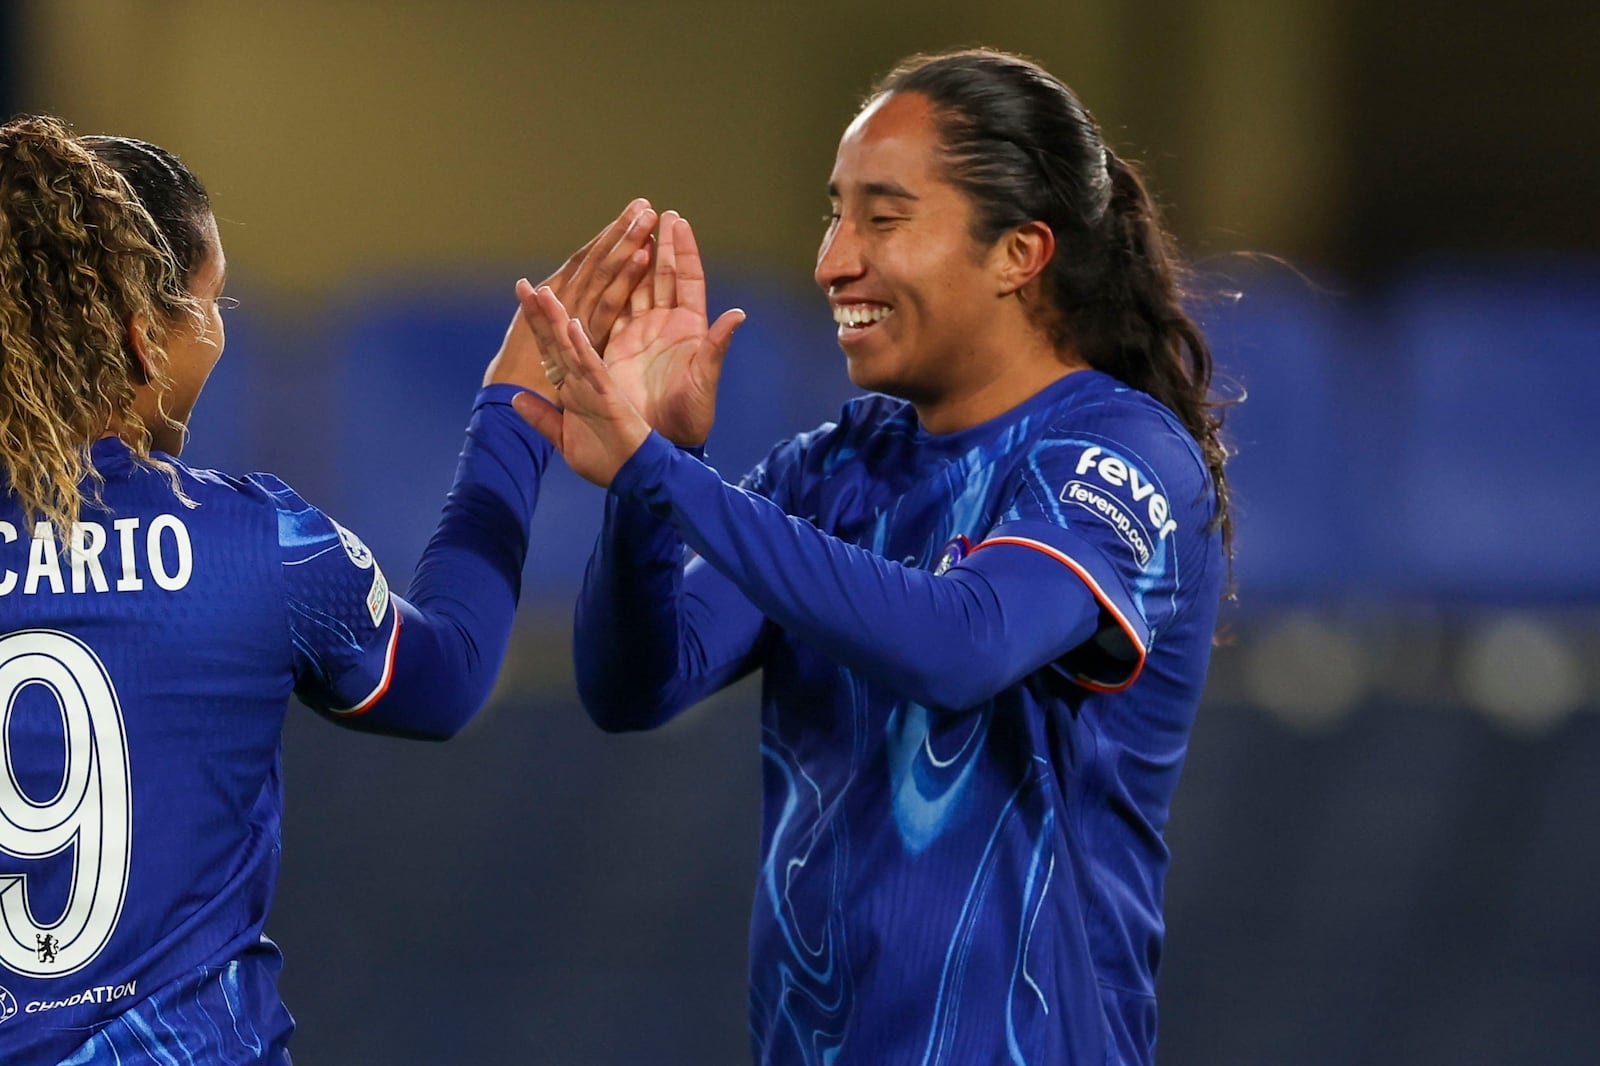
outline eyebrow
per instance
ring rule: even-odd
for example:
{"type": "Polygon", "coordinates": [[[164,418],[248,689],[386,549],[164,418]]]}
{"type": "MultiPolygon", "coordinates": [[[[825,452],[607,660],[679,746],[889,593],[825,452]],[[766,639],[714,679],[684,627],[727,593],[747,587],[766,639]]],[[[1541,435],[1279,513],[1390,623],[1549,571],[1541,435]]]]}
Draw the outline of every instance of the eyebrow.
{"type": "MultiPolygon", "coordinates": [[[[914,201],[920,198],[913,193],[897,183],[890,181],[878,181],[867,183],[861,187],[863,193],[869,197],[882,197],[914,201]]],[[[830,198],[838,198],[840,194],[837,184],[830,181],[827,191],[830,198]]]]}

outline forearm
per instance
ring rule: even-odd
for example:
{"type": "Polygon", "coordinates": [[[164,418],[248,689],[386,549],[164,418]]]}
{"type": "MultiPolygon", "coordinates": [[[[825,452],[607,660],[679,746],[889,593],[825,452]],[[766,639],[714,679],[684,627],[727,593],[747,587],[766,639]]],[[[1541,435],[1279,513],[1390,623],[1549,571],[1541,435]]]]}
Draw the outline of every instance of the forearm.
{"type": "Polygon", "coordinates": [[[682,584],[682,541],[672,528],[633,504],[608,496],[603,525],[589,563],[575,611],[574,660],[576,682],[581,701],[595,722],[608,731],[652,728],[671,718],[685,705],[679,687],[679,634],[677,603],[682,584]]]}
{"type": "Polygon", "coordinates": [[[508,404],[516,389],[496,385],[480,393],[455,476],[438,525],[415,570],[406,599],[394,598],[400,626],[388,688],[369,710],[349,723],[360,728],[443,739],[458,732],[486,700],[506,653],[528,547],[529,527],[551,446],[534,434],[508,404]]]}
{"type": "Polygon", "coordinates": [[[697,566],[686,573],[683,541],[674,528],[635,503],[608,496],[604,524],[588,567],[576,609],[574,651],[577,684],[581,700],[596,724],[610,732],[653,728],[750,670],[753,664],[754,642],[761,620],[758,612],[720,576],[697,566]]]}
{"type": "Polygon", "coordinates": [[[939,576],[890,561],[828,535],[763,498],[725,484],[714,472],[652,437],[618,474],[612,492],[644,504],[679,531],[686,541],[769,618],[852,669],[925,706],[959,708],[976,704],[1070,650],[1095,632],[1099,612],[1093,596],[1071,572],[1046,556],[1023,549],[997,549],[939,576]]]}

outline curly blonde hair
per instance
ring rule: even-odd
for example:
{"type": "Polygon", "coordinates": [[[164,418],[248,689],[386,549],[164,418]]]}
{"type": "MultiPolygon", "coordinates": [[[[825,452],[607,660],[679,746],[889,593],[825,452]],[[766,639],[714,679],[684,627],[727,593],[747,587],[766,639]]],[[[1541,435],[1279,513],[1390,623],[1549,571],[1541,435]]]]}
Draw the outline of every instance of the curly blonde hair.
{"type": "MultiPolygon", "coordinates": [[[[62,121],[48,116],[26,116],[0,126],[0,474],[20,504],[30,531],[40,519],[52,523],[63,543],[85,500],[98,503],[102,480],[89,461],[92,441],[115,430],[140,461],[166,472],[177,492],[176,470],[151,455],[151,432],[134,409],[137,386],[148,383],[160,394],[167,388],[165,343],[179,330],[202,328],[205,312],[189,290],[189,264],[180,261],[169,235],[118,168],[106,160],[98,143],[120,139],[76,137],[62,121]],[[134,330],[145,356],[142,362],[134,349],[134,330]]],[[[201,208],[210,211],[202,189],[201,208]]]]}

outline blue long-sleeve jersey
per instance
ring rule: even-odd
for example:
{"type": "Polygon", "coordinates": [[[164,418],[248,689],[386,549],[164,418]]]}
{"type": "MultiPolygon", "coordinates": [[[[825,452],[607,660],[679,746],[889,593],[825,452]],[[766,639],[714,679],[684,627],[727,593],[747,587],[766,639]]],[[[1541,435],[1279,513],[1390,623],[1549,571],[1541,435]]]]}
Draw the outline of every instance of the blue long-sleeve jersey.
{"type": "Polygon", "coordinates": [[[1163,829],[1206,673],[1224,567],[1211,481],[1196,444],[1167,409],[1099,372],[1078,371],[995,420],[949,436],[925,434],[908,404],[876,396],[850,402],[838,422],[782,444],[736,489],[694,457],[653,436],[618,474],[578,607],[575,650],[581,696],[606,729],[649,728],[754,668],[763,670],[763,853],[751,924],[750,1021],[758,1061],[795,1064],[1149,1063],[1155,1042],[1154,978],[1162,940],[1163,829]]]}
{"type": "Polygon", "coordinates": [[[276,990],[279,949],[263,934],[280,855],[280,734],[290,693],[341,724],[384,733],[443,738],[460,728],[486,697],[509,640],[533,505],[550,449],[508,406],[515,389],[497,385],[480,393],[442,520],[402,601],[362,541],[269,474],[232,478],[170,460],[186,504],[165,474],[136,462],[121,441],[105,438],[91,449],[102,493],[68,532],[40,523],[30,536],[13,497],[0,498],[0,739],[9,773],[0,776],[0,1063],[285,1064],[292,1021],[276,990]]]}

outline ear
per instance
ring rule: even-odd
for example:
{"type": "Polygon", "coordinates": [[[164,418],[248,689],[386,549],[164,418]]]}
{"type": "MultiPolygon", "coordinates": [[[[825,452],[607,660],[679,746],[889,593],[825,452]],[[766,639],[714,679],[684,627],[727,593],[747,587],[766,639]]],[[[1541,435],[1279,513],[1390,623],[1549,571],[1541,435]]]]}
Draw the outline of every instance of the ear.
{"type": "Polygon", "coordinates": [[[136,384],[148,384],[152,378],[148,337],[148,321],[143,314],[136,314],[130,318],[127,328],[128,344],[133,364],[131,368],[135,376],[136,384]]]}
{"type": "Polygon", "coordinates": [[[1055,237],[1048,225],[1041,221],[1034,220],[1012,229],[1001,237],[995,247],[998,289],[997,294],[1003,296],[1015,295],[1041,274],[1051,261],[1056,247],[1055,237]]]}

